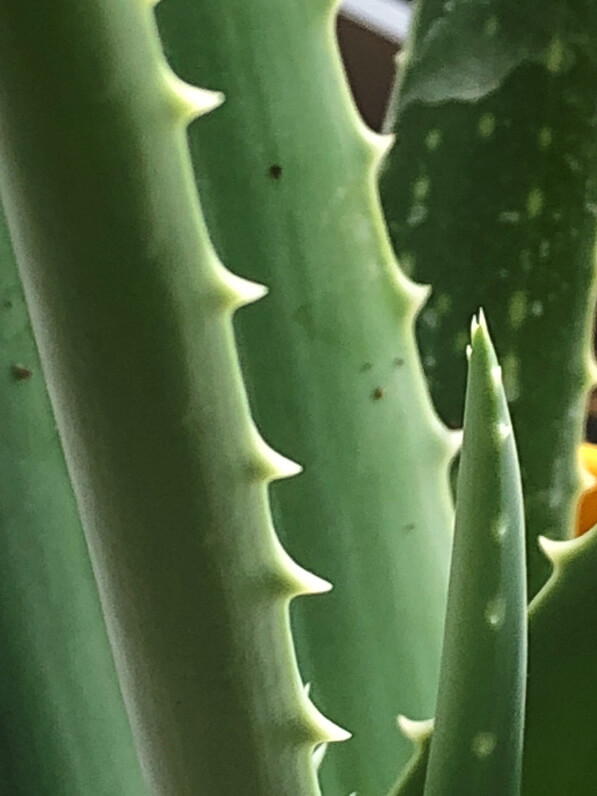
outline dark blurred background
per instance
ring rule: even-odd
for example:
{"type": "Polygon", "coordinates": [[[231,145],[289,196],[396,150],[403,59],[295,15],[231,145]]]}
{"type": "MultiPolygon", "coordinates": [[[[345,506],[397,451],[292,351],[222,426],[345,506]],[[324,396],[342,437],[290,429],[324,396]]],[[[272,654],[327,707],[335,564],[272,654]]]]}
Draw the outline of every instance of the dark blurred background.
{"type": "Polygon", "coordinates": [[[345,0],[341,8],[337,26],[338,38],[348,77],[358,106],[366,122],[375,130],[380,130],[395,71],[395,57],[405,39],[409,23],[411,7],[405,0],[345,0]]]}

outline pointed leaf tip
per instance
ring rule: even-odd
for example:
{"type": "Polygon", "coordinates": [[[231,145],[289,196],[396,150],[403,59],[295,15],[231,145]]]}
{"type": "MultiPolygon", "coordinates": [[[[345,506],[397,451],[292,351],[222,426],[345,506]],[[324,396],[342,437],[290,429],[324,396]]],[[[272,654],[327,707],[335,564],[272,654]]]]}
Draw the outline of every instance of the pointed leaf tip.
{"type": "Polygon", "coordinates": [[[488,328],[484,312],[482,308],[479,308],[478,312],[472,316],[471,321],[471,342],[474,342],[474,339],[479,331],[480,329],[485,335],[489,336],[488,328]]]}

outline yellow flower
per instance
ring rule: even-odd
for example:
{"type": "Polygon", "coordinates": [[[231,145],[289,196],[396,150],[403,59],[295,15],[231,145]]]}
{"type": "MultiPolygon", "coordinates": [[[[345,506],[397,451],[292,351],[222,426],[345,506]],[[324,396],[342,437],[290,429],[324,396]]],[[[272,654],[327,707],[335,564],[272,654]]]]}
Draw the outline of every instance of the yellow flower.
{"type": "Polygon", "coordinates": [[[575,536],[580,536],[597,524],[597,445],[588,443],[583,443],[579,449],[580,460],[583,468],[593,479],[593,484],[582,493],[578,503],[575,530],[575,536]]]}

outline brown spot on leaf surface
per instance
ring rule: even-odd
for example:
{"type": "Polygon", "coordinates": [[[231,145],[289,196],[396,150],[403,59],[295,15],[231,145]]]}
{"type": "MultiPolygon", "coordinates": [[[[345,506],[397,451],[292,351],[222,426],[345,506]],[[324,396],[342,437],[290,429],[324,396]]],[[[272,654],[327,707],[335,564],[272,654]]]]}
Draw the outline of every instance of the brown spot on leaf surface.
{"type": "Polygon", "coordinates": [[[25,366],[20,364],[13,364],[11,367],[11,371],[14,379],[18,381],[23,381],[29,379],[33,375],[31,370],[25,366]]]}

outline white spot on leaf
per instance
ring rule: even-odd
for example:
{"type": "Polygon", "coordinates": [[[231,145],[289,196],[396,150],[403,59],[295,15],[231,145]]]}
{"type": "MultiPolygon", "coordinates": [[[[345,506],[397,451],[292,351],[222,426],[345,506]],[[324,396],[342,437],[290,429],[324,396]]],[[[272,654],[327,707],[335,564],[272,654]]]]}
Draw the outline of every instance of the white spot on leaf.
{"type": "Polygon", "coordinates": [[[518,357],[514,353],[510,352],[502,357],[503,381],[506,395],[509,402],[517,400],[520,395],[520,362],[518,357]]]}
{"type": "Polygon", "coordinates": [[[494,733],[488,732],[479,732],[474,737],[472,741],[471,748],[473,753],[477,758],[482,759],[489,757],[494,751],[496,747],[496,738],[494,733]]]}
{"type": "Polygon", "coordinates": [[[505,521],[499,520],[496,524],[493,531],[493,535],[496,541],[501,544],[504,540],[506,536],[508,531],[508,527],[505,521]]]}
{"type": "Polygon", "coordinates": [[[530,218],[536,218],[542,213],[544,204],[544,194],[540,189],[535,187],[528,193],[526,205],[527,212],[530,218]]]}
{"type": "Polygon", "coordinates": [[[411,208],[409,215],[406,220],[407,226],[414,227],[418,226],[426,220],[428,212],[426,206],[420,203],[415,203],[411,208]]]}
{"type": "Polygon", "coordinates": [[[429,192],[430,184],[430,180],[428,176],[421,176],[414,182],[413,187],[413,195],[416,201],[420,202],[426,198],[429,192]]]}
{"type": "Polygon", "coordinates": [[[493,37],[497,34],[499,27],[499,21],[496,15],[491,15],[486,21],[483,29],[485,34],[489,37],[493,37]]]}
{"type": "Polygon", "coordinates": [[[506,610],[506,604],[504,598],[495,598],[488,603],[485,610],[485,618],[490,627],[497,630],[502,626],[505,620],[506,610]]]}
{"type": "Polygon", "coordinates": [[[540,149],[545,150],[551,145],[553,137],[551,128],[547,127],[542,127],[538,134],[538,142],[540,149]]]}
{"type": "Polygon", "coordinates": [[[495,116],[491,113],[484,113],[480,118],[478,125],[478,129],[479,133],[482,138],[490,138],[493,134],[495,130],[496,123],[495,116]]]}
{"type": "Polygon", "coordinates": [[[510,324],[514,330],[518,330],[522,324],[526,316],[527,302],[527,297],[523,291],[515,291],[511,297],[508,308],[508,313],[510,324]]]}
{"type": "Polygon", "coordinates": [[[530,306],[530,314],[535,317],[540,317],[543,315],[544,309],[542,301],[537,299],[532,302],[530,306]]]}
{"type": "Polygon", "coordinates": [[[442,131],[436,128],[429,131],[425,139],[425,143],[428,150],[435,151],[441,145],[443,137],[442,131]]]}
{"type": "Polygon", "coordinates": [[[501,440],[503,441],[507,439],[511,436],[512,432],[512,425],[505,423],[498,423],[498,432],[501,440]]]}
{"type": "Polygon", "coordinates": [[[551,41],[548,46],[546,54],[546,66],[549,71],[554,74],[561,72],[564,64],[564,56],[565,54],[563,41],[559,37],[555,36],[551,41]]]}

